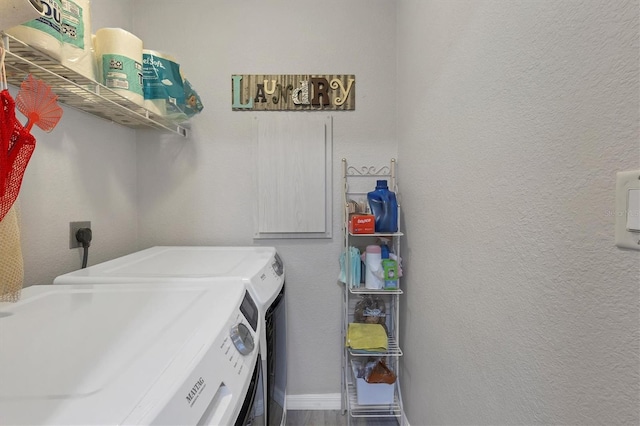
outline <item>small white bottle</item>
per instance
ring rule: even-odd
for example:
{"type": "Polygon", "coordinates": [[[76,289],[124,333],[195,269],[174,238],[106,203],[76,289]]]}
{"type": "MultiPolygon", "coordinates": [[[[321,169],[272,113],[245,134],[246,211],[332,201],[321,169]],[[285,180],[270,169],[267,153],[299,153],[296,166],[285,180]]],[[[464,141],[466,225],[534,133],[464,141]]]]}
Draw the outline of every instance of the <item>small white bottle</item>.
{"type": "Polygon", "coordinates": [[[381,259],[381,248],[377,245],[370,245],[366,247],[365,258],[366,271],[365,278],[365,287],[368,289],[382,289],[384,285],[383,274],[381,259]]]}

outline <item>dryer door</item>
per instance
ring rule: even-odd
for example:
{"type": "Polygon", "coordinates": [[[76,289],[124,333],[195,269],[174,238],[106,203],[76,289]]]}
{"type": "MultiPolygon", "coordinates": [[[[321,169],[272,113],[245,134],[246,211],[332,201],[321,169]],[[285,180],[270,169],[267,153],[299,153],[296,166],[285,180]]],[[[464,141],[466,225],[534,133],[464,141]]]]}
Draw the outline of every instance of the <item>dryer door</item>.
{"type": "Polygon", "coordinates": [[[280,426],[286,424],[286,391],[287,375],[286,364],[287,360],[286,355],[286,320],[285,297],[285,286],[283,285],[281,291],[273,303],[269,308],[265,316],[268,355],[267,360],[267,384],[268,418],[267,424],[270,426],[280,426]]]}
{"type": "Polygon", "coordinates": [[[265,424],[264,407],[264,400],[262,369],[262,362],[259,354],[258,357],[247,393],[239,415],[235,423],[235,426],[256,426],[265,424]]]}

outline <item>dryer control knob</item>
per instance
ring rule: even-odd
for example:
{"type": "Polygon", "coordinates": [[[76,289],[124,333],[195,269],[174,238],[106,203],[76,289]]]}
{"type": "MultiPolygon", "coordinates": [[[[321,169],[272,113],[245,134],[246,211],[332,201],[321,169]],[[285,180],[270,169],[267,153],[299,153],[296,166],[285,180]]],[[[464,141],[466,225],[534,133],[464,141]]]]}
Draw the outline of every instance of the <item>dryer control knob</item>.
{"type": "Polygon", "coordinates": [[[253,350],[255,346],[253,337],[250,331],[246,325],[242,323],[239,323],[231,328],[230,335],[233,343],[236,348],[242,355],[246,355],[250,354],[253,350]]]}

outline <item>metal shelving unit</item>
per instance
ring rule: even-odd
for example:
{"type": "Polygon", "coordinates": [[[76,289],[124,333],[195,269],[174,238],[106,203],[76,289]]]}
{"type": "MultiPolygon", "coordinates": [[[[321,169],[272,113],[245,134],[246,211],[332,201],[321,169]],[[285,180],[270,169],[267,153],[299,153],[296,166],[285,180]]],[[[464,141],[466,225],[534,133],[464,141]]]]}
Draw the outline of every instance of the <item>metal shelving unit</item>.
{"type": "MultiPolygon", "coordinates": [[[[347,285],[351,281],[347,275],[344,285],[342,323],[342,338],[345,342],[348,324],[354,320],[354,308],[360,297],[366,295],[376,296],[384,299],[386,307],[386,322],[388,346],[385,352],[372,354],[354,350],[345,346],[343,351],[342,368],[342,412],[348,414],[348,424],[351,424],[351,418],[396,418],[399,425],[404,425],[405,420],[400,386],[399,361],[403,353],[399,343],[399,314],[400,296],[404,293],[400,288],[389,290],[376,290],[347,285]],[[388,367],[396,374],[393,399],[392,403],[379,405],[358,405],[356,380],[350,362],[372,356],[385,358],[388,367]]],[[[348,231],[349,201],[353,199],[365,199],[366,195],[374,186],[377,179],[387,179],[391,189],[398,194],[395,171],[396,159],[391,159],[389,166],[376,167],[372,166],[353,167],[347,164],[347,159],[342,159],[342,166],[344,205],[343,225],[344,251],[348,252],[350,246],[363,247],[374,242],[381,237],[389,240],[393,252],[400,256],[400,237],[404,236],[403,232],[390,233],[354,234],[348,231]]],[[[349,256],[345,256],[345,273],[349,274],[351,268],[349,256]]]]}
{"type": "Polygon", "coordinates": [[[19,87],[26,75],[31,74],[49,84],[61,103],[101,118],[135,129],[148,128],[171,132],[184,137],[188,136],[188,129],[164,117],[154,113],[127,99],[103,85],[80,74],[62,65],[54,59],[21,41],[7,34],[0,32],[4,46],[6,50],[5,63],[8,84],[19,87]]]}

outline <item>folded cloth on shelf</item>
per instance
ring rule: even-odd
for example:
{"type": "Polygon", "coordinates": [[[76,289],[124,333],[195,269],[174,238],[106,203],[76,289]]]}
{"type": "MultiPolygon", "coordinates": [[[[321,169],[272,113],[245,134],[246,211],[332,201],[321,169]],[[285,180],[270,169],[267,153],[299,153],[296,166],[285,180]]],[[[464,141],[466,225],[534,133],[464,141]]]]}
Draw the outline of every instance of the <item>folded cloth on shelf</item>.
{"type": "Polygon", "coordinates": [[[339,281],[344,283],[348,284],[350,288],[354,288],[359,287],[361,278],[361,267],[360,252],[358,248],[354,247],[349,247],[347,252],[342,252],[339,261],[341,267],[339,277],[339,281]],[[348,276],[349,283],[347,283],[346,260],[347,255],[349,259],[350,270],[348,276]]]}
{"type": "Polygon", "coordinates": [[[383,326],[379,324],[355,323],[349,323],[346,338],[346,346],[358,351],[375,352],[385,352],[388,347],[388,342],[387,335],[383,326]]]}

